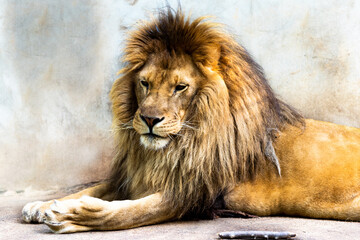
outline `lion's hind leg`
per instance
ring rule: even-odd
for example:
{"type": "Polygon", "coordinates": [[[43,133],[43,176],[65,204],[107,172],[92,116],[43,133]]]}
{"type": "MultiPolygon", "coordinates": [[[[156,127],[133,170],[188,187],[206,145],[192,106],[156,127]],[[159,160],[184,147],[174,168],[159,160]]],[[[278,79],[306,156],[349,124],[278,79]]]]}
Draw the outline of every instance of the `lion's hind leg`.
{"type": "Polygon", "coordinates": [[[360,197],[358,194],[354,194],[351,196],[344,196],[338,201],[326,201],[326,199],[319,200],[318,198],[310,197],[300,200],[296,202],[294,200],[288,203],[289,204],[284,204],[283,211],[284,215],[296,216],[300,216],[312,218],[325,219],[332,219],[348,221],[360,221],[360,197]]]}
{"type": "MultiPolygon", "coordinates": [[[[297,216],[322,219],[333,219],[349,221],[360,221],[360,191],[345,192],[339,195],[332,195],[324,191],[315,193],[310,191],[311,187],[309,189],[298,186],[294,186],[290,188],[288,186],[284,187],[278,186],[273,182],[273,184],[257,183],[252,182],[239,185],[225,196],[225,204],[228,209],[237,211],[241,211],[259,216],[271,216],[278,215],[297,216]]],[[[328,191],[332,190],[329,187],[328,191]]]]}
{"type": "Polygon", "coordinates": [[[268,187],[268,184],[260,182],[246,182],[248,183],[239,184],[224,197],[225,204],[226,208],[231,210],[244,212],[250,214],[258,216],[264,216],[277,215],[281,213],[281,207],[280,200],[281,194],[280,190],[275,187],[277,186],[268,187]]]}

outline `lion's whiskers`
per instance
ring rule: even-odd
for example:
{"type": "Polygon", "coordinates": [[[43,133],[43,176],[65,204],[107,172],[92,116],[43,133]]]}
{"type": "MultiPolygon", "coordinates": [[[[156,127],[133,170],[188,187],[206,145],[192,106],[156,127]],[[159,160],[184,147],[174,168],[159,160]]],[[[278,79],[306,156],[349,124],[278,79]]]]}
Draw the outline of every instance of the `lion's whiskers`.
{"type": "Polygon", "coordinates": [[[172,135],[170,134],[166,134],[168,138],[170,138],[172,141],[174,139],[172,135]]]}
{"type": "Polygon", "coordinates": [[[184,137],[184,135],[179,133],[174,133],[170,135],[176,136],[179,136],[184,137]]]}
{"type": "Polygon", "coordinates": [[[195,124],[190,123],[192,122],[186,121],[182,123],[182,127],[186,129],[197,130],[199,129],[194,126],[191,126],[195,124]]]}
{"type": "Polygon", "coordinates": [[[131,120],[125,123],[121,123],[120,125],[112,127],[114,128],[113,131],[120,130],[134,129],[133,124],[133,120],[131,120]]]}

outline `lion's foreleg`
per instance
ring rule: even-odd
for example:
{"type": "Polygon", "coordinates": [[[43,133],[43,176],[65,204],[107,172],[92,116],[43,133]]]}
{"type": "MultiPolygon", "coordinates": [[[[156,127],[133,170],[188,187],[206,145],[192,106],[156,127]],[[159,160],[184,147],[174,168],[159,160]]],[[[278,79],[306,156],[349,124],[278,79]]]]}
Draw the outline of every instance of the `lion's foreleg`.
{"type": "MultiPolygon", "coordinates": [[[[50,208],[48,207],[54,203],[54,199],[49,201],[38,201],[29,203],[25,205],[22,211],[23,221],[28,222],[40,223],[44,222],[44,216],[45,210],[50,208]]],[[[58,201],[62,201],[70,199],[78,199],[84,196],[89,196],[106,200],[113,200],[113,194],[109,190],[109,186],[107,183],[103,183],[86,189],[57,200],[58,201]]]]}
{"type": "Polygon", "coordinates": [[[159,192],[140,199],[134,200],[112,201],[106,201],[91,197],[86,196],[75,200],[71,199],[60,202],[56,202],[49,207],[51,208],[45,211],[45,223],[56,233],[67,233],[94,230],[114,230],[125,229],[158,223],[167,220],[172,219],[175,215],[167,203],[162,200],[162,196],[159,192]]]}

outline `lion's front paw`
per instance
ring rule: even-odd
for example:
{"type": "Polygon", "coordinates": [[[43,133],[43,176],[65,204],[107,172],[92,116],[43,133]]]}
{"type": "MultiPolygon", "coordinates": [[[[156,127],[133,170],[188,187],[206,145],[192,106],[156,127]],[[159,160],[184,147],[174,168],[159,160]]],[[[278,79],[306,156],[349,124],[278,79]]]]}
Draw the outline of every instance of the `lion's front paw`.
{"type": "Polygon", "coordinates": [[[49,208],[49,207],[53,202],[53,200],[45,202],[41,201],[32,202],[27,204],[26,204],[22,210],[22,216],[24,221],[28,223],[43,223],[44,221],[45,214],[45,210],[49,208]]]}
{"type": "Polygon", "coordinates": [[[57,201],[55,200],[48,210],[45,211],[45,219],[44,223],[55,233],[68,233],[86,231],[97,229],[101,226],[104,220],[110,213],[110,212],[107,206],[109,202],[103,201],[99,199],[91,197],[85,196],[79,199],[74,199],[62,201],[57,201]]]}

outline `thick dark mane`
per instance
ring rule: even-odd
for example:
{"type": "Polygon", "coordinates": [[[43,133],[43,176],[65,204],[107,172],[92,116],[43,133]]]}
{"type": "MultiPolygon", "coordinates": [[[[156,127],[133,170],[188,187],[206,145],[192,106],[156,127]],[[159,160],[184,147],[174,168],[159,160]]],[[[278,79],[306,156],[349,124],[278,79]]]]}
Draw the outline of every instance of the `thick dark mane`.
{"type": "Polygon", "coordinates": [[[171,202],[179,211],[179,217],[190,211],[201,212],[211,207],[218,196],[239,181],[244,181],[252,178],[263,169],[275,169],[274,164],[272,142],[277,140],[274,132],[281,130],[285,124],[304,124],[303,118],[295,111],[276,97],[267,82],[261,68],[255,63],[247,52],[217,25],[200,18],[190,22],[180,11],[176,12],[170,11],[159,13],[159,18],[151,22],[144,23],[130,35],[125,50],[123,76],[114,84],[111,94],[114,115],[113,124],[118,146],[111,179],[114,189],[119,192],[119,198],[130,198],[142,196],[158,191],[162,191],[167,201],[171,202]],[[154,57],[161,60],[162,67],[170,66],[173,57],[188,55],[199,69],[207,68],[218,74],[226,85],[226,92],[220,92],[214,84],[201,89],[186,113],[197,124],[196,131],[184,130],[181,137],[175,139],[162,151],[146,150],[140,146],[139,137],[131,126],[131,122],[137,107],[134,91],[134,75],[148,61],[154,57]]]}

